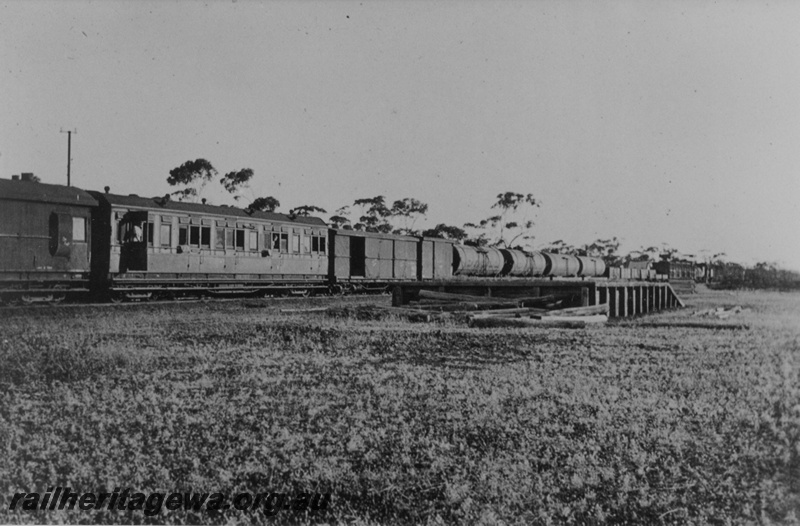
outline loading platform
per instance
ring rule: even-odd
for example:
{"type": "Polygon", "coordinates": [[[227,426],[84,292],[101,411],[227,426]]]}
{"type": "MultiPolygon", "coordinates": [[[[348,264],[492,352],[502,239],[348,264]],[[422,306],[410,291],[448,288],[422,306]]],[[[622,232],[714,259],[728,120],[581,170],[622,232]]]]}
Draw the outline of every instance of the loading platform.
{"type": "Polygon", "coordinates": [[[613,319],[684,307],[684,303],[667,281],[658,281],[611,280],[602,278],[542,278],[540,279],[501,279],[420,281],[394,285],[392,304],[397,307],[405,306],[414,301],[418,301],[421,290],[497,298],[535,297],[555,295],[572,297],[572,304],[581,306],[608,305],[608,316],[613,319]]]}

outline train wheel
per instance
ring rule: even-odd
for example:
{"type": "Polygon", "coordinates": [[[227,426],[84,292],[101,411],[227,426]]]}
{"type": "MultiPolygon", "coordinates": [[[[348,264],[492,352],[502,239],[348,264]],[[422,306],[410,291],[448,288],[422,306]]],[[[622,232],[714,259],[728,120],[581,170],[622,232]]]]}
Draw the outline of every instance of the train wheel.
{"type": "Polygon", "coordinates": [[[48,303],[53,306],[55,306],[61,303],[66,297],[66,295],[61,295],[59,296],[54,296],[48,300],[48,303]]]}
{"type": "Polygon", "coordinates": [[[175,293],[172,291],[164,291],[166,292],[161,292],[156,299],[159,299],[165,301],[175,301],[176,299],[175,293]]]}
{"type": "Polygon", "coordinates": [[[109,299],[112,303],[117,304],[118,304],[122,303],[125,299],[124,295],[122,293],[116,292],[111,292],[109,295],[109,299]]]}
{"type": "Polygon", "coordinates": [[[57,305],[63,301],[67,298],[66,287],[63,285],[56,285],[54,290],[54,294],[52,296],[47,302],[51,305],[57,305]]]}
{"type": "Polygon", "coordinates": [[[27,295],[22,295],[19,299],[22,305],[32,305],[36,301],[35,297],[27,295]]]}

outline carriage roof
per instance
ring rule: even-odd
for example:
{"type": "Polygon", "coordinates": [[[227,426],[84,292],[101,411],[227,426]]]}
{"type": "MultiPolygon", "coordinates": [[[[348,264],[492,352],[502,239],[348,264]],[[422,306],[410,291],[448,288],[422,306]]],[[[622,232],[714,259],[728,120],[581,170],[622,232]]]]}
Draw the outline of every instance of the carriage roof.
{"type": "Polygon", "coordinates": [[[132,195],[127,196],[107,193],[91,192],[97,199],[112,205],[141,208],[158,212],[166,212],[171,211],[197,214],[256,219],[321,226],[326,226],[326,222],[317,217],[295,216],[271,212],[250,211],[230,206],[221,206],[168,200],[162,197],[153,197],[149,198],[132,195]]]}
{"type": "Polygon", "coordinates": [[[77,187],[48,184],[44,183],[18,180],[0,179],[0,200],[7,200],[26,201],[92,207],[97,206],[97,201],[87,192],[77,187]]]}

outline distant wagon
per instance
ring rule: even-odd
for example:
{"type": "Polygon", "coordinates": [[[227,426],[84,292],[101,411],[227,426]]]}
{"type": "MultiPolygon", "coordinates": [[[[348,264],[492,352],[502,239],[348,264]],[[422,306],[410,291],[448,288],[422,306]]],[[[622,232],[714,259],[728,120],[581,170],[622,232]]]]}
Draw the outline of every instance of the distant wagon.
{"type": "Polygon", "coordinates": [[[668,276],[670,280],[695,280],[695,265],[692,261],[672,260],[663,260],[654,264],[654,267],[659,274],[663,274],[668,276]]]}

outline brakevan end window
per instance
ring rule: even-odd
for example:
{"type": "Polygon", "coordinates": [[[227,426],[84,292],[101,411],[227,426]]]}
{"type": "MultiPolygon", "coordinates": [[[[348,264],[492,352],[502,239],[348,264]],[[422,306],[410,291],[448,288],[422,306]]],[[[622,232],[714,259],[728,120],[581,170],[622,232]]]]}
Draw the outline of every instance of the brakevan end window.
{"type": "Polygon", "coordinates": [[[59,214],[54,212],[50,214],[49,223],[49,248],[51,256],[65,257],[69,257],[71,252],[71,247],[73,240],[73,226],[74,228],[73,218],[67,214],[59,214]]]}
{"type": "Polygon", "coordinates": [[[73,227],[72,234],[72,241],[77,242],[86,242],[86,218],[82,217],[73,217],[72,220],[73,227]]]}

